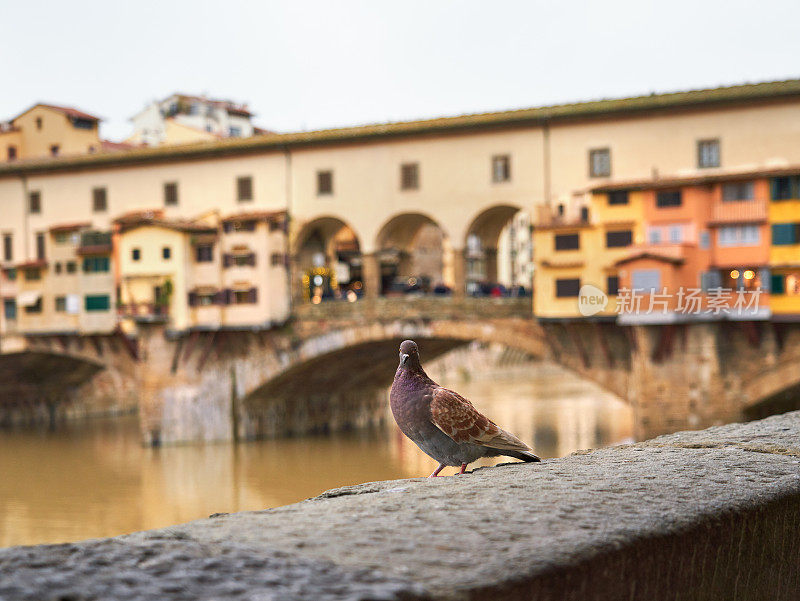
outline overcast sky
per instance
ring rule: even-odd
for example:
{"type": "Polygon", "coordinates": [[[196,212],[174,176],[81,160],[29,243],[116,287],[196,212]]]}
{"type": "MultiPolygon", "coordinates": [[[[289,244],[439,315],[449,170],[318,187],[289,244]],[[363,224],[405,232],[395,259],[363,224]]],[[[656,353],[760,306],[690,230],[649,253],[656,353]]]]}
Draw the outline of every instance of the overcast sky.
{"type": "Polygon", "coordinates": [[[257,124],[277,132],[448,115],[796,77],[800,76],[800,4],[799,0],[745,1],[662,0],[598,1],[404,0],[400,2],[334,0],[322,1],[157,1],[72,0],[68,2],[0,0],[0,120],[11,118],[37,101],[75,106],[105,118],[102,136],[117,140],[131,133],[128,118],[150,101],[177,91],[232,99],[250,104],[257,124]]]}

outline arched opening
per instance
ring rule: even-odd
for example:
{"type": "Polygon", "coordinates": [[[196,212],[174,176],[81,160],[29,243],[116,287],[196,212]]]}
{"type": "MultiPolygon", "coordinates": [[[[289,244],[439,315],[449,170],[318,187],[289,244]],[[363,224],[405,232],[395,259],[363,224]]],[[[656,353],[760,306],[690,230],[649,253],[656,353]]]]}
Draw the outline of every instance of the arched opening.
{"type": "Polygon", "coordinates": [[[418,213],[408,213],[395,216],[384,225],[379,232],[376,240],[377,258],[381,295],[399,295],[409,293],[423,293],[446,294],[452,291],[454,284],[452,253],[447,233],[431,217],[418,213]]]}
{"type": "Polygon", "coordinates": [[[337,298],[347,298],[353,300],[363,294],[364,290],[363,266],[360,242],[354,230],[345,222],[335,217],[320,217],[305,224],[295,237],[293,257],[293,294],[296,300],[316,302],[337,298]]]}
{"type": "Polygon", "coordinates": [[[466,287],[468,293],[475,296],[492,295],[530,295],[532,281],[533,255],[530,214],[513,205],[498,205],[483,211],[475,217],[468,229],[465,244],[466,287]]]}

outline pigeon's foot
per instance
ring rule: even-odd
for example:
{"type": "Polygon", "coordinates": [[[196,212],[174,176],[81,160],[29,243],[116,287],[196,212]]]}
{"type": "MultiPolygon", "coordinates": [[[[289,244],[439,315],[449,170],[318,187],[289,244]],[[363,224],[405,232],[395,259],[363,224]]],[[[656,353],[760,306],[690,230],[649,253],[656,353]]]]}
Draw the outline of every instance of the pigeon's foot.
{"type": "Polygon", "coordinates": [[[431,474],[430,474],[429,478],[439,477],[438,476],[439,472],[446,466],[444,463],[440,463],[436,470],[431,474]]]}
{"type": "Polygon", "coordinates": [[[459,474],[464,474],[466,469],[467,465],[466,463],[462,463],[461,468],[459,474]]]}

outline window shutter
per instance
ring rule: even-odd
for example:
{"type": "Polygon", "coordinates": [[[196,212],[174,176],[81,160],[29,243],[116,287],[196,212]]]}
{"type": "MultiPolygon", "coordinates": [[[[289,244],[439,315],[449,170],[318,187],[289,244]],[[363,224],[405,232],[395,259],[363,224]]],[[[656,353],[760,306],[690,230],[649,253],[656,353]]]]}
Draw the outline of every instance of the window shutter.
{"type": "Polygon", "coordinates": [[[188,295],[188,302],[189,306],[193,306],[192,307],[197,305],[197,294],[191,291],[188,295]]]}
{"type": "Polygon", "coordinates": [[[232,257],[230,254],[226,253],[224,254],[223,255],[223,267],[227,268],[231,266],[232,264],[232,257]]]}
{"type": "Polygon", "coordinates": [[[249,299],[251,303],[257,303],[257,288],[254,287],[249,290],[249,299]]]}
{"type": "Polygon", "coordinates": [[[250,253],[247,260],[247,264],[251,266],[255,266],[256,264],[256,257],[255,253],[250,253]]]}
{"type": "Polygon", "coordinates": [[[224,290],[220,290],[215,293],[213,297],[213,303],[217,305],[224,305],[225,303],[225,292],[224,290]]]}
{"type": "Polygon", "coordinates": [[[780,295],[785,293],[785,282],[783,274],[773,274],[770,279],[770,290],[772,294],[780,295]]]}
{"type": "Polygon", "coordinates": [[[225,289],[224,292],[224,304],[228,305],[233,303],[234,292],[230,289],[225,289]]]}

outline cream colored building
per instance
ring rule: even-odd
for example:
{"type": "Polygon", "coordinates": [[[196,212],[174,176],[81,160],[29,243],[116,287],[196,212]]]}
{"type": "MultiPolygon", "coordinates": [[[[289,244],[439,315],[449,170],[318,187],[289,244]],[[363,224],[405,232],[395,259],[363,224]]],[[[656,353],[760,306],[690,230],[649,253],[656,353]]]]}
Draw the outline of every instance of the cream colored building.
{"type": "MultiPolygon", "coordinates": [[[[442,280],[463,295],[466,277],[465,252],[468,236],[478,237],[484,260],[492,264],[503,228],[522,209],[536,217],[540,206],[552,213],[579,214],[586,204],[584,191],[605,181],[740,171],[800,162],[800,80],[789,81],[401,123],[288,134],[276,134],[82,156],[62,156],[45,161],[0,164],[0,235],[9,234],[12,259],[3,262],[5,268],[36,261],[36,234],[59,224],[85,222],[95,231],[110,231],[115,218],[130,211],[162,210],[161,220],[195,221],[213,213],[221,219],[241,213],[287,211],[290,217],[288,253],[292,265],[290,285],[296,302],[303,300],[303,277],[311,267],[334,273],[345,255],[362,279],[360,289],[370,296],[380,292],[385,250],[410,248],[426,223],[442,230],[442,280]],[[96,203],[96,189],[104,190],[105,203],[96,203]],[[322,248],[322,266],[313,265],[321,253],[306,251],[322,248]]],[[[222,231],[219,244],[230,254],[256,254],[256,265],[239,265],[222,274],[219,286],[244,292],[264,275],[260,268],[271,265],[274,248],[222,231]]],[[[287,307],[286,291],[273,285],[265,298],[259,290],[253,307],[229,307],[232,322],[257,325],[273,322],[272,306],[287,307]]],[[[190,281],[194,268],[186,267],[185,288],[173,298],[186,306],[171,313],[178,325],[193,324],[188,296],[192,286],[213,286],[204,280],[190,281]]],[[[149,231],[152,245],[162,238],[179,247],[176,230],[149,231]]],[[[190,242],[182,241],[180,245],[189,257],[190,242]]],[[[15,286],[35,287],[18,278],[15,286]]],[[[536,277],[541,286],[553,285],[536,277]]]]}
{"type": "Polygon", "coordinates": [[[99,118],[74,108],[44,104],[36,104],[8,122],[0,124],[0,161],[10,161],[74,155],[101,152],[104,148],[99,136],[99,118]]]}

